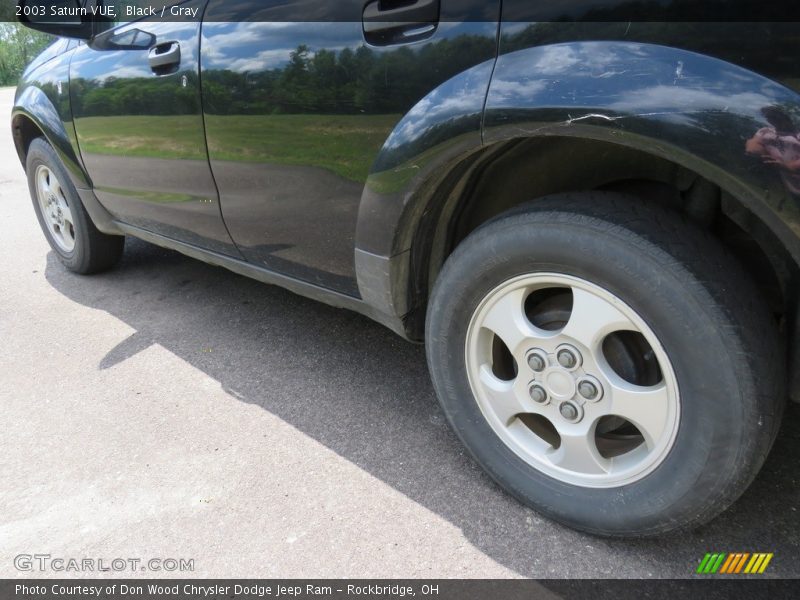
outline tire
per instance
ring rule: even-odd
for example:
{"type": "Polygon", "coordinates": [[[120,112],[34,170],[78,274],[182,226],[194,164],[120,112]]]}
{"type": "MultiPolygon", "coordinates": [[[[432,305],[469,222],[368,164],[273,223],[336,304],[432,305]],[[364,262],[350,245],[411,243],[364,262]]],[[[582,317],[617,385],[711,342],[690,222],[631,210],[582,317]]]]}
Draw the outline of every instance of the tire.
{"type": "Polygon", "coordinates": [[[477,462],[506,490],[532,508],[571,527],[604,536],[650,536],[705,523],[727,508],[749,486],[763,463],[777,434],[783,409],[784,358],[775,323],[753,283],[713,237],[676,214],[618,194],[598,192],[552,196],[521,207],[481,226],[456,248],[439,275],[428,306],[426,341],[428,361],[436,392],[450,424],[477,462]]]}
{"type": "Polygon", "coordinates": [[[30,145],[27,157],[26,169],[31,197],[38,220],[48,242],[60,261],[67,269],[76,273],[88,275],[108,270],[118,262],[124,249],[124,236],[105,235],[97,229],[86,211],[76,190],[55,151],[43,138],[36,138],[30,145]]]}

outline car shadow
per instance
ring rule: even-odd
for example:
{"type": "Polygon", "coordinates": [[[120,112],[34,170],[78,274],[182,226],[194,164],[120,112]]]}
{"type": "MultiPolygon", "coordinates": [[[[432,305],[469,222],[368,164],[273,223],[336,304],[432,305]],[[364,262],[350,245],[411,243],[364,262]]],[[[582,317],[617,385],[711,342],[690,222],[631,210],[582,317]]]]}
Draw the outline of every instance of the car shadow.
{"type": "Polygon", "coordinates": [[[277,287],[268,286],[136,240],[129,240],[122,263],[114,271],[94,277],[79,277],[67,272],[50,253],[45,276],[52,286],[74,302],[110,313],[134,329],[136,333],[108,352],[97,368],[109,369],[156,343],[216,380],[238,400],[262,407],[462,530],[467,540],[492,559],[526,577],[689,577],[706,551],[775,552],[771,575],[797,576],[800,523],[796,490],[800,463],[800,409],[790,405],[781,435],[762,473],[741,499],[718,519],[696,531],[652,540],[609,540],[578,533],[540,516],[505,494],[473,463],[449,429],[436,400],[427,371],[423,347],[407,343],[383,327],[359,315],[301,298],[277,287]],[[557,556],[552,553],[557,548],[569,548],[569,556],[557,556]]]}

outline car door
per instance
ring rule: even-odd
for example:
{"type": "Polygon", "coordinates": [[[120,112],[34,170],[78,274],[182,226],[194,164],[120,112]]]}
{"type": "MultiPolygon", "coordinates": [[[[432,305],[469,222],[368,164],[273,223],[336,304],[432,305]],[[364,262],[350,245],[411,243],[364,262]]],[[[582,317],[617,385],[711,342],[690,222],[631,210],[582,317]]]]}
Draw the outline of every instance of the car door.
{"type": "MultiPolygon", "coordinates": [[[[306,0],[295,2],[264,0],[257,5],[243,0],[210,0],[204,20],[202,38],[202,86],[210,160],[220,194],[224,220],[243,255],[252,263],[318,285],[358,297],[354,263],[354,241],[360,201],[374,161],[402,117],[433,89],[464,70],[494,58],[500,2],[496,0],[424,0],[380,3],[387,7],[421,8],[423,19],[437,22],[409,37],[392,39],[378,31],[365,34],[364,11],[379,8],[378,3],[365,0],[306,0]],[[476,6],[491,17],[484,22],[464,22],[438,17],[465,6],[476,6]]],[[[480,93],[474,98],[479,112],[484,98],[480,93]]],[[[475,133],[479,136],[479,119],[475,120],[475,133]]],[[[491,69],[485,69],[487,87],[491,69]]]]}
{"type": "MultiPolygon", "coordinates": [[[[75,128],[82,159],[101,203],[120,221],[167,237],[240,258],[222,221],[217,190],[209,166],[204,131],[199,82],[200,18],[171,23],[157,17],[122,23],[98,36],[92,43],[78,48],[71,62],[71,99],[75,128]]],[[[191,0],[173,4],[198,10],[200,16],[208,0],[191,0]]],[[[125,7],[134,3],[117,2],[117,16],[125,19],[125,7]]]]}

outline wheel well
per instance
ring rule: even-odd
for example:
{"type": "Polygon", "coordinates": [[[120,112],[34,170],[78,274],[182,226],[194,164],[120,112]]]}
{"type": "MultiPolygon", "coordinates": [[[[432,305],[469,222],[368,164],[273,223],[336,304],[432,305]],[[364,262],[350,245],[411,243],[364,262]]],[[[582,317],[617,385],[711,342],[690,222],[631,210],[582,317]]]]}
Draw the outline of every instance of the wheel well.
{"type": "Polygon", "coordinates": [[[40,137],[44,137],[42,130],[37,126],[33,120],[24,115],[17,115],[13,120],[12,125],[12,129],[15,146],[20,160],[24,168],[26,163],[28,150],[33,140],[40,137]]]}
{"type": "Polygon", "coordinates": [[[468,235],[482,224],[513,207],[551,194],[602,189],[630,194],[686,214],[691,219],[714,234],[744,266],[763,292],[783,332],[793,325],[792,308],[798,299],[798,266],[773,232],[735,197],[695,172],[668,160],[634,149],[603,141],[562,137],[547,137],[512,141],[484,149],[479,156],[471,158],[455,181],[450,181],[431,201],[435,206],[426,212],[414,235],[411,254],[412,279],[409,283],[409,306],[414,307],[405,324],[412,339],[423,339],[427,302],[434,283],[447,258],[468,235]]]}

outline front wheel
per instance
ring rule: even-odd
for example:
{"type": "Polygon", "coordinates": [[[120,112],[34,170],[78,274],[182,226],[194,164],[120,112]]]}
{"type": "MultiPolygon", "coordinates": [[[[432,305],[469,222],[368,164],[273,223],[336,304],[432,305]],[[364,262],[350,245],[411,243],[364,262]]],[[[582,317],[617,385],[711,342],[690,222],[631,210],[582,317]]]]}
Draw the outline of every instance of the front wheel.
{"type": "Polygon", "coordinates": [[[28,151],[26,166],[30,192],[36,214],[45,237],[61,263],[71,271],[82,274],[93,274],[113,267],[122,256],[125,237],[104,234],[95,227],[56,152],[42,137],[32,141],[28,151]]]}
{"type": "Polygon", "coordinates": [[[604,535],[651,535],[703,523],[721,512],[745,490],[765,459],[778,428],[782,404],[782,357],[774,323],[748,278],[712,237],[674,215],[617,194],[594,193],[547,198],[487,223],[465,240],[448,260],[436,284],[429,307],[426,339],[430,369],[440,402],[453,428],[479,463],[507,490],[539,511],[573,527],[604,535]]]}

